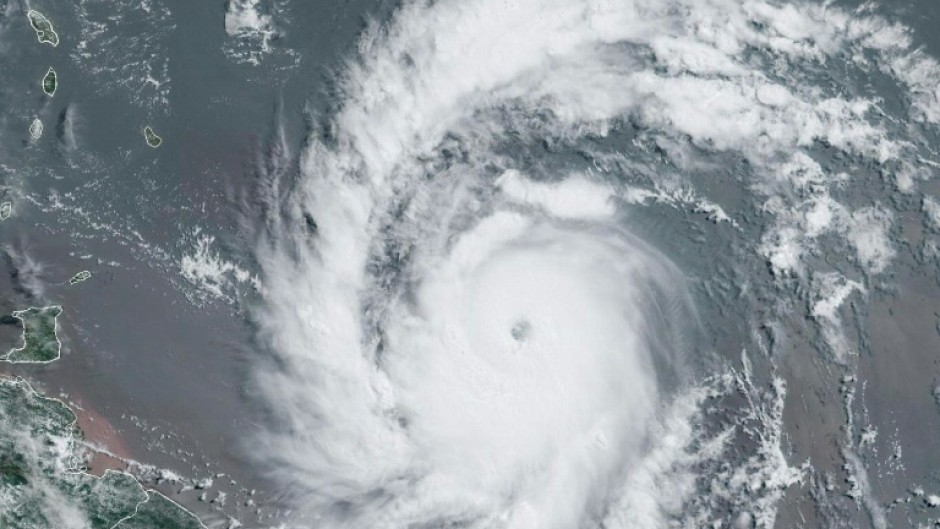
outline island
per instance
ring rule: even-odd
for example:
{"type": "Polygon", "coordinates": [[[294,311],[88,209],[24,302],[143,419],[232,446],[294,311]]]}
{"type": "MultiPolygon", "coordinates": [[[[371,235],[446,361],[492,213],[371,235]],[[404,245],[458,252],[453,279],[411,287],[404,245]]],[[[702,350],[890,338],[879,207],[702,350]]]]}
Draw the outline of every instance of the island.
{"type": "Polygon", "coordinates": [[[84,270],[77,273],[68,281],[69,285],[74,285],[85,281],[91,277],[91,272],[84,270]]]}
{"type": "Polygon", "coordinates": [[[53,96],[56,91],[57,87],[57,75],[54,69],[50,67],[47,73],[43,78],[41,84],[43,91],[49,96],[53,96]]]}
{"type": "Polygon", "coordinates": [[[31,307],[27,309],[13,312],[12,316],[21,321],[23,328],[23,345],[12,349],[4,355],[0,359],[12,363],[47,363],[56,360],[60,357],[61,344],[57,336],[57,319],[62,311],[61,307],[54,305],[44,307],[31,307]]]}
{"type": "Polygon", "coordinates": [[[44,128],[42,123],[40,119],[36,118],[32,122],[29,128],[29,134],[33,140],[37,140],[41,138],[44,128]]]}
{"type": "Polygon", "coordinates": [[[55,32],[51,23],[44,15],[34,10],[28,10],[27,16],[33,29],[36,33],[37,38],[40,43],[50,44],[54,47],[58,46],[59,40],[57,33],[55,32]]]}
{"type": "Polygon", "coordinates": [[[196,516],[156,491],[145,489],[132,475],[108,469],[101,477],[86,473],[87,453],[82,432],[76,425],[76,416],[63,402],[40,395],[23,379],[0,378],[0,528],[39,529],[74,527],[93,529],[206,529],[196,516]]]}
{"type": "Polygon", "coordinates": [[[12,215],[12,203],[8,201],[4,201],[6,202],[0,203],[0,220],[5,220],[12,215]]]}
{"type": "Polygon", "coordinates": [[[162,138],[155,134],[150,126],[145,126],[143,131],[147,143],[150,147],[155,148],[159,147],[162,143],[162,138]]]}

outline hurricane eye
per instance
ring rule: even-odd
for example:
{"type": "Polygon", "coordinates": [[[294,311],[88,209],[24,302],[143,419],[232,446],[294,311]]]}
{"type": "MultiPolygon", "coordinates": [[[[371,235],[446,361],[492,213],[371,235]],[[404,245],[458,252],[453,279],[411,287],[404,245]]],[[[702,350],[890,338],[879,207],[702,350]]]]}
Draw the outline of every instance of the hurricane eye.
{"type": "Polygon", "coordinates": [[[530,322],[526,320],[519,320],[511,327],[510,333],[513,339],[520,342],[524,341],[528,338],[532,331],[532,326],[530,322]]]}

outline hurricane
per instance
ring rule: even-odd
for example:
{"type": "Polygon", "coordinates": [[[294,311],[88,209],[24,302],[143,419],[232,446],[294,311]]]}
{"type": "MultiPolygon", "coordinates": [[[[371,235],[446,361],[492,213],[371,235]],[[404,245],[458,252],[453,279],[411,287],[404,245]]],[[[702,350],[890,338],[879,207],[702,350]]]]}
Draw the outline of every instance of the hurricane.
{"type": "MultiPolygon", "coordinates": [[[[296,175],[270,182],[265,195],[273,205],[255,254],[265,286],[252,312],[264,355],[253,369],[252,392],[274,417],[249,440],[273,481],[279,485],[296,526],[328,528],[641,528],[714,526],[772,527],[784,491],[807,483],[807,466],[786,459],[781,424],[788,382],[775,371],[776,358],[761,360],[761,380],[750,358],[764,347],[805,339],[786,332],[788,311],[804,305],[828,359],[850,372],[857,353],[840,308],[851,296],[864,296],[898,251],[888,239],[896,214],[892,202],[859,200],[847,191],[870,180],[910,198],[935,165],[928,141],[940,116],[940,66],[917,46],[908,28],[865,5],[755,0],[407,0],[387,20],[367,23],[355,50],[333,77],[334,109],[314,114],[296,175]],[[703,222],[657,223],[637,213],[652,207],[703,222]],[[702,316],[718,298],[743,308],[718,320],[702,316]],[[710,288],[687,264],[706,262],[721,285],[710,288]],[[709,339],[710,332],[737,327],[749,343],[709,339]],[[772,293],[780,299],[763,312],[750,310],[772,293]],[[845,262],[824,258],[828,249],[837,249],[845,262]]],[[[869,505],[873,521],[884,514],[869,505]]]]}

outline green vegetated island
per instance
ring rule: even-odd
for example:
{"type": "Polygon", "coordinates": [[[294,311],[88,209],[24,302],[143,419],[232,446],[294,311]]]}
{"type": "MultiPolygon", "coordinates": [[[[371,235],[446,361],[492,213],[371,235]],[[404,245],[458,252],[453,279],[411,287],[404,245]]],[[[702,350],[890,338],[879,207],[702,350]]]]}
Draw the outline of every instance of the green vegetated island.
{"type": "Polygon", "coordinates": [[[28,10],[27,16],[33,29],[36,33],[37,38],[40,43],[49,44],[54,47],[58,45],[59,39],[50,21],[42,14],[34,10],[28,10]]]}
{"type": "Polygon", "coordinates": [[[54,69],[51,66],[43,78],[41,83],[43,91],[49,96],[54,96],[57,89],[57,75],[54,69]]]}
{"type": "Polygon", "coordinates": [[[147,143],[150,147],[155,148],[159,147],[162,143],[162,138],[156,134],[154,132],[150,126],[145,126],[144,131],[144,135],[147,143]]]}
{"type": "Polygon", "coordinates": [[[35,307],[13,312],[12,316],[21,322],[23,329],[23,344],[19,347],[12,349],[5,354],[0,359],[12,363],[46,363],[56,360],[60,357],[61,344],[57,336],[57,318],[62,312],[61,307],[53,305],[39,308],[35,307]]]}
{"type": "MultiPolygon", "coordinates": [[[[17,378],[0,378],[0,528],[37,529],[73,527],[87,529],[206,529],[196,516],[158,492],[145,489],[131,474],[110,470],[99,477],[87,473],[88,453],[84,447],[82,431],[76,426],[76,416],[64,402],[40,395],[25,380],[17,378]]],[[[13,313],[24,323],[24,344],[6,354],[4,359],[9,362],[22,362],[21,358],[49,358],[51,343],[56,343],[55,354],[57,359],[59,342],[55,334],[56,318],[61,312],[61,306],[41,307],[13,313]]]]}

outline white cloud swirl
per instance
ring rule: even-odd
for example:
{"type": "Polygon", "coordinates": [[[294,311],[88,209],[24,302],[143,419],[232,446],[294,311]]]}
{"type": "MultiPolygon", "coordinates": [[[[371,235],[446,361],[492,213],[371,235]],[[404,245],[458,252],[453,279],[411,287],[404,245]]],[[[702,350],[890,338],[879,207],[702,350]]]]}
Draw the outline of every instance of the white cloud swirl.
{"type": "MultiPolygon", "coordinates": [[[[808,153],[818,143],[865,160],[900,163],[915,146],[895,139],[877,118],[873,98],[843,96],[794,76],[799,68],[818,68],[841,53],[858,54],[853,67],[866,67],[863,50],[884,54],[886,73],[903,58],[920,61],[918,77],[896,77],[900,84],[926,79],[937,65],[899,44],[879,45],[879,34],[901,30],[876,18],[862,18],[830,7],[802,4],[783,6],[759,1],[448,0],[406,3],[387,26],[374,26],[362,37],[359,60],[350,62],[340,88],[342,104],[330,123],[328,138],[312,137],[302,159],[302,178],[287,201],[286,220],[257,252],[265,273],[264,303],[257,313],[261,335],[274,352],[274,363],[258,373],[258,386],[279,422],[257,439],[304,520],[318,527],[474,527],[541,528],[662,526],[685,496],[648,501],[670,493],[663,475],[677,471],[664,455],[689,456],[681,449],[656,449],[650,430],[680,446],[689,423],[678,420],[664,435],[674,397],[688,383],[682,327],[696,327],[681,273],[663,256],[625,232],[617,209],[618,175],[574,174],[544,165],[523,176],[506,143],[510,137],[523,144],[605,137],[626,120],[645,133],[636,142],[661,149],[670,169],[695,166],[696,152],[733,153],[755,168],[742,186],[757,197],[773,220],[754,252],[764,255],[777,275],[801,274],[819,235],[832,232],[858,252],[858,262],[878,274],[892,259],[886,240],[852,223],[874,209],[832,208],[829,190],[847,177],[827,174],[808,153]],[[640,491],[636,482],[666,487],[640,491]]],[[[913,89],[911,116],[932,120],[930,94],[913,89]]],[[[672,492],[690,495],[689,476],[681,475],[672,492]]],[[[884,213],[878,233],[889,230],[890,216],[884,213]]],[[[754,518],[773,524],[772,512],[754,518]]]]}

